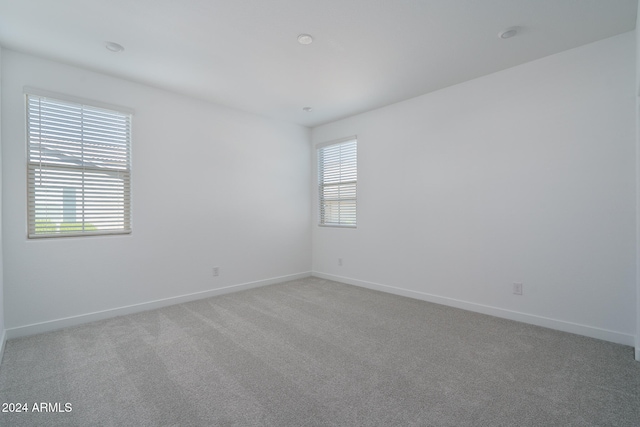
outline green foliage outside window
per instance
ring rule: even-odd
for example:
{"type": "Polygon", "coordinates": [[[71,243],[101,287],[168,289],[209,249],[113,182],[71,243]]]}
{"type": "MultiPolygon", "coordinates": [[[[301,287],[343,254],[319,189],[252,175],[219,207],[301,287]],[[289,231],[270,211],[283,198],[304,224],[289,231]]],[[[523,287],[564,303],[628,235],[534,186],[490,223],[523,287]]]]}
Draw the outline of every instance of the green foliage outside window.
{"type": "Polygon", "coordinates": [[[36,219],[36,225],[35,229],[37,234],[54,233],[67,233],[71,232],[92,231],[97,231],[97,228],[93,224],[89,223],[84,224],[84,231],[83,228],[83,223],[79,222],[55,223],[50,220],[51,219],[42,218],[40,219],[36,219]]]}

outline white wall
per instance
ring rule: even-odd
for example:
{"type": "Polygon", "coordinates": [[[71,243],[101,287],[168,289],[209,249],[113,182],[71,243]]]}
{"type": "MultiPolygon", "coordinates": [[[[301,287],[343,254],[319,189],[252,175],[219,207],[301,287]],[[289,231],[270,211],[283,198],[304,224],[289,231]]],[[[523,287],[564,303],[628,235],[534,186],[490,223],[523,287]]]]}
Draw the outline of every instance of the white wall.
{"type": "Polygon", "coordinates": [[[636,360],[640,361],[640,32],[638,29],[638,22],[640,22],[640,1],[637,9],[636,30],[635,29],[636,39],[636,133],[636,219],[636,230],[637,234],[636,249],[636,331],[635,354],[636,360]]]}
{"type": "MultiPolygon", "coordinates": [[[[278,122],[119,79],[27,55],[5,50],[2,65],[4,216],[6,326],[11,337],[154,306],[135,307],[77,318],[73,317],[202,292],[199,296],[216,294],[210,291],[236,285],[263,284],[309,274],[311,266],[310,251],[310,206],[309,129],[278,122]],[[24,86],[120,105],[134,109],[132,186],[133,208],[133,234],[126,236],[66,238],[30,240],[26,238],[26,184],[24,86]],[[213,278],[213,266],[220,266],[220,277],[213,278]]],[[[178,302],[180,298],[161,303],[178,302]]]]}
{"type": "MultiPolygon", "coordinates": [[[[2,151],[2,115],[1,104],[0,107],[0,363],[3,355],[5,340],[5,324],[4,307],[3,264],[3,248],[2,225],[2,169],[1,155],[2,151]]],[[[2,97],[1,95],[2,91],[1,87],[2,77],[2,57],[3,51],[0,47],[0,100],[2,97]]]]}
{"type": "Polygon", "coordinates": [[[635,101],[633,91],[635,76],[635,35],[630,32],[357,116],[312,129],[313,144],[356,134],[359,148],[358,228],[354,230],[313,227],[313,270],[316,275],[619,342],[633,346],[636,333],[635,186],[635,101]],[[524,283],[524,296],[512,295],[513,282],[524,283]]]}

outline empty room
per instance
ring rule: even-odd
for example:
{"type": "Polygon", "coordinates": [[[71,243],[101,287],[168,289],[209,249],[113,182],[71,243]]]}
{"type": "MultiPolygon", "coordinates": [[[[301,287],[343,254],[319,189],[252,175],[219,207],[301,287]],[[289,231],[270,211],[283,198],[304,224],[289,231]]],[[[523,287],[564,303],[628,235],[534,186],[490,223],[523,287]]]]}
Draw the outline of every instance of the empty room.
{"type": "Polygon", "coordinates": [[[637,0],[578,1],[569,0],[0,0],[0,426],[640,426],[640,54],[637,0]]]}

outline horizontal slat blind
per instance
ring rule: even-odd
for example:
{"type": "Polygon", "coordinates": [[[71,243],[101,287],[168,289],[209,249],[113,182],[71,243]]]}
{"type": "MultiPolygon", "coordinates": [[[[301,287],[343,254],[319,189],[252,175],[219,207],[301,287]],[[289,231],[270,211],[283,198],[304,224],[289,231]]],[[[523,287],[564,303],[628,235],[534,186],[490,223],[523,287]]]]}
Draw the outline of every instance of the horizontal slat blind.
{"type": "Polygon", "coordinates": [[[126,233],[131,232],[130,181],[131,114],[31,94],[27,94],[28,193],[28,237],[40,237],[126,233]]]}
{"type": "Polygon", "coordinates": [[[334,144],[325,145],[318,148],[319,209],[320,225],[333,226],[356,227],[357,156],[357,139],[351,139],[334,144]]]}

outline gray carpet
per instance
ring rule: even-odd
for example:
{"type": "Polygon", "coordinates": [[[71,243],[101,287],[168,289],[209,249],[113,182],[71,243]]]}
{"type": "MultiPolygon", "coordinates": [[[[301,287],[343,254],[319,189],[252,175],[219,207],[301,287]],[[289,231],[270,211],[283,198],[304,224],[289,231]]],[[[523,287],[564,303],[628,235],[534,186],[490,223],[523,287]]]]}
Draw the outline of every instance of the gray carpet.
{"type": "Polygon", "coordinates": [[[34,403],[46,402],[56,412],[0,413],[1,426],[524,426],[640,426],[640,363],[633,361],[633,348],[314,278],[308,278],[111,319],[45,334],[8,341],[0,370],[0,402],[26,402],[31,412],[34,403]],[[60,412],[66,403],[71,403],[71,412],[60,412]]]}

